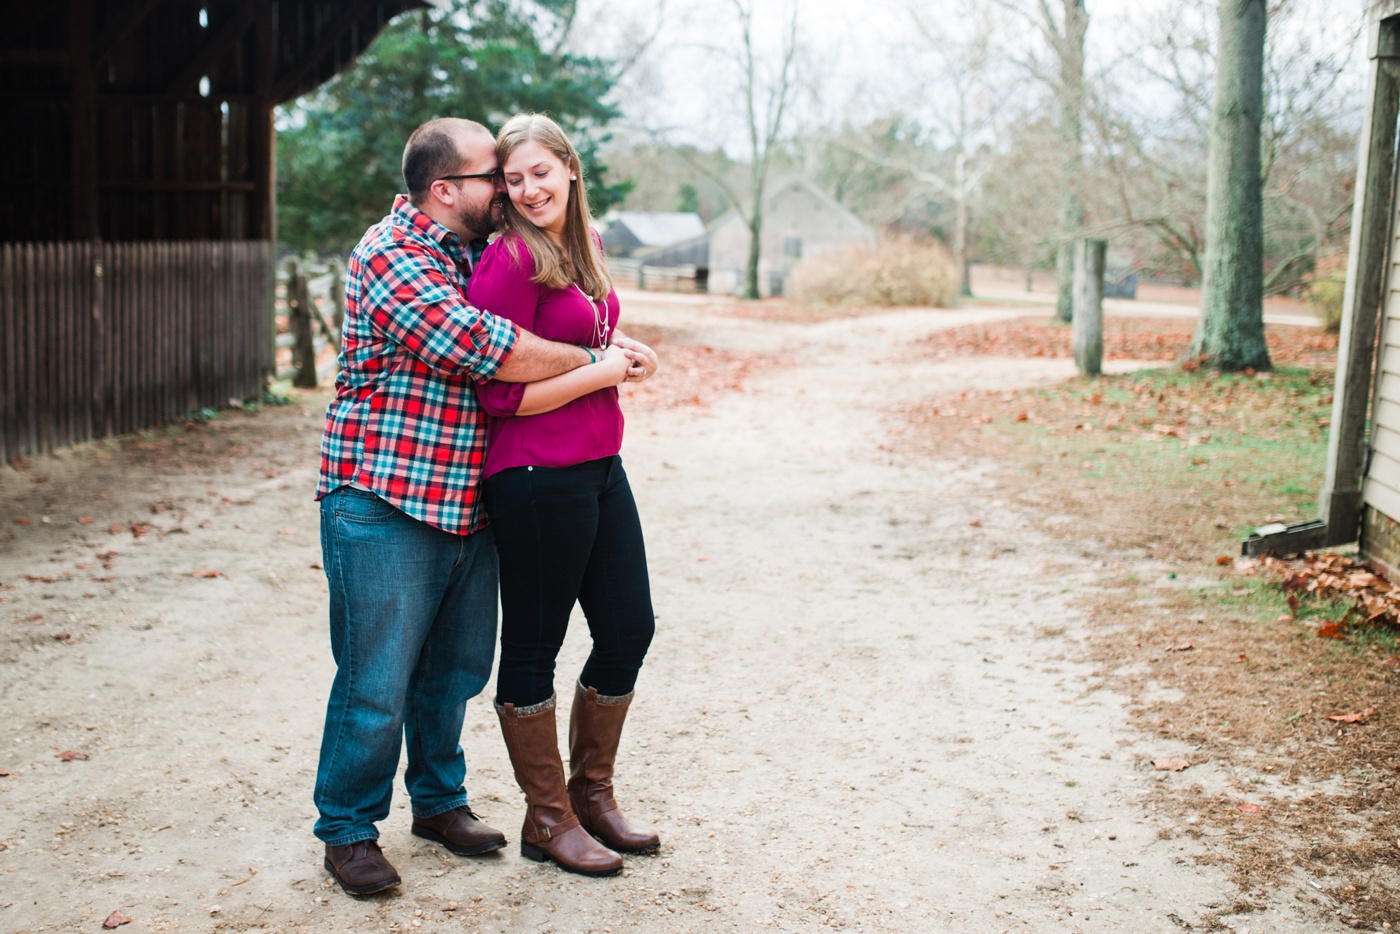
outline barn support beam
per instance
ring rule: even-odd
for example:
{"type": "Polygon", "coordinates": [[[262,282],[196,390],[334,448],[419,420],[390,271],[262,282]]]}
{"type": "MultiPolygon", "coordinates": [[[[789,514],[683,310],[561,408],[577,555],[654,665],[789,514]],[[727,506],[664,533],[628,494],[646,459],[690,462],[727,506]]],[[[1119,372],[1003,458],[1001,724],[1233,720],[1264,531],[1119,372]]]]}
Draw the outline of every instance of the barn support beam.
{"type": "Polygon", "coordinates": [[[100,64],[106,60],[112,50],[129,39],[140,25],[162,0],[132,0],[113,25],[109,33],[96,43],[93,49],[92,59],[95,64],[100,64]]]}

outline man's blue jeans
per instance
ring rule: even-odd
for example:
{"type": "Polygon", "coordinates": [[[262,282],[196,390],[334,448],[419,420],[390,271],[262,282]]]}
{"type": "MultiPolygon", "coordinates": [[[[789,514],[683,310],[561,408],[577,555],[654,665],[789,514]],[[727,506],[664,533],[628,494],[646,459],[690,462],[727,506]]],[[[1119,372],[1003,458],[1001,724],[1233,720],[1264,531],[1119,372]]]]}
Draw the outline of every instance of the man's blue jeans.
{"type": "Polygon", "coordinates": [[[490,529],[466,536],[448,533],[411,518],[373,493],[344,486],[321,499],[321,534],[323,562],[329,585],[331,647],[338,668],[329,697],[314,796],[320,815],[313,832],[326,844],[341,845],[379,837],[375,823],[388,816],[402,738],[407,744],[406,784],[415,816],[436,816],[466,803],[464,754],[459,743],[467,700],[480,692],[489,678],[494,658],[497,599],[497,557],[490,529]]]}

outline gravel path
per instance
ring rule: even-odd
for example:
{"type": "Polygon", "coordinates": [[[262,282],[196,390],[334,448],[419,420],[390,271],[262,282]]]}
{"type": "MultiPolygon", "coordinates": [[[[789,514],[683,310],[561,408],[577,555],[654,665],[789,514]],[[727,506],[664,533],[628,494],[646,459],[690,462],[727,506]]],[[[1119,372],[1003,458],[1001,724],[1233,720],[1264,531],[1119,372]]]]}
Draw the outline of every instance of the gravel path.
{"type": "MultiPolygon", "coordinates": [[[[464,861],[412,836],[401,786],[381,840],[406,880],[394,898],[346,898],[321,869],[310,794],[330,664],[313,488],[323,397],[257,417],[224,416],[194,441],[176,427],[136,442],[95,444],[0,472],[0,626],[0,899],[0,930],[97,930],[114,909],[134,919],[123,931],[774,931],[1177,932],[1234,903],[1236,894],[1220,870],[1198,864],[1202,846],[1140,803],[1159,777],[1143,760],[1177,751],[1127,731],[1121,698],[1097,687],[1091,668],[1075,660],[1087,629],[1072,600],[1103,567],[1096,546],[1045,540],[991,488],[986,464],[931,460],[895,450],[894,404],[959,390],[1018,386],[1069,375],[1066,360],[917,362],[904,349],[921,334],[999,312],[908,312],[793,326],[727,318],[691,301],[631,307],[629,320],[687,328],[713,344],[780,352],[786,360],[704,408],[644,412],[630,419],[626,458],[647,531],[659,625],[619,760],[622,801],[663,832],[661,854],[629,859],[622,877],[586,880],[523,860],[516,850],[464,861]]],[[[469,707],[464,738],[473,808],[516,840],[522,813],[486,689],[469,707]]],[[[1331,928],[1288,907],[1225,919],[1235,931],[1317,932],[1331,928]]],[[[560,661],[561,696],[586,654],[586,631],[576,625],[560,661]]]]}

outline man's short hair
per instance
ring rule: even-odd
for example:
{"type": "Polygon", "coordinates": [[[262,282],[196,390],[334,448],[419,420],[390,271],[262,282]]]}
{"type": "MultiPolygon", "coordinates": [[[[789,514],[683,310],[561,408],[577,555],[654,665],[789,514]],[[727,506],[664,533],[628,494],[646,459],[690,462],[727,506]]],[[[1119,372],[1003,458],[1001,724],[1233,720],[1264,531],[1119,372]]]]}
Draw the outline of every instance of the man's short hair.
{"type": "Polygon", "coordinates": [[[490,131],[478,122],[449,117],[434,119],[420,126],[410,135],[404,150],[401,169],[406,188],[411,200],[418,204],[424,200],[433,181],[455,172],[465,160],[457,142],[464,136],[475,131],[490,136],[490,131]]]}

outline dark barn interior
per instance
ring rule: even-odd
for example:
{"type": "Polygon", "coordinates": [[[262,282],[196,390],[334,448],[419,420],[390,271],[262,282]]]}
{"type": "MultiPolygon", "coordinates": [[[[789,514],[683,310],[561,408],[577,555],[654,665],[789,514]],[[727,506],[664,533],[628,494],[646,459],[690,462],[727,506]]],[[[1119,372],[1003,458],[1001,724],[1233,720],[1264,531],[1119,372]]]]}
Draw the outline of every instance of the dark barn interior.
{"type": "Polygon", "coordinates": [[[275,219],[274,108],[320,85],[353,62],[391,18],[425,0],[239,0],[51,0],[41,3],[0,0],[5,26],[0,32],[0,127],[0,343],[0,453],[6,460],[84,440],[159,424],[195,410],[257,395],[272,364],[275,219]]]}

